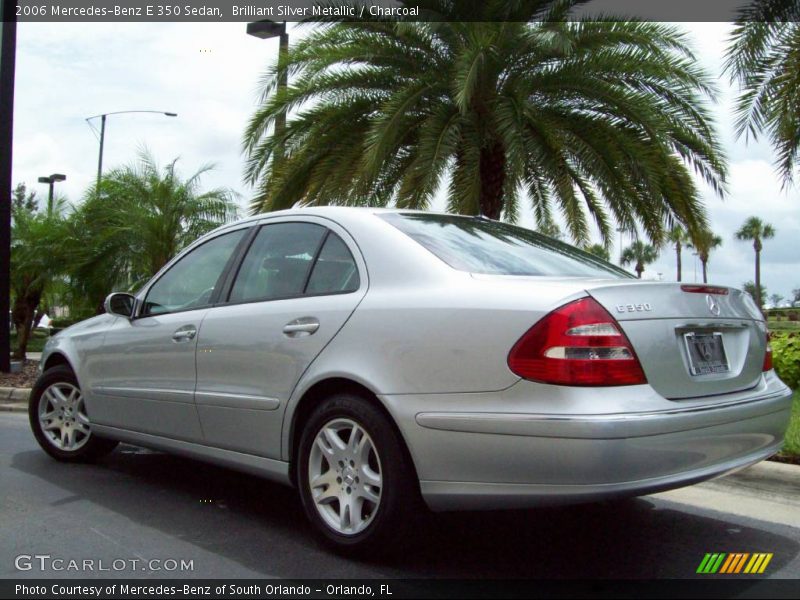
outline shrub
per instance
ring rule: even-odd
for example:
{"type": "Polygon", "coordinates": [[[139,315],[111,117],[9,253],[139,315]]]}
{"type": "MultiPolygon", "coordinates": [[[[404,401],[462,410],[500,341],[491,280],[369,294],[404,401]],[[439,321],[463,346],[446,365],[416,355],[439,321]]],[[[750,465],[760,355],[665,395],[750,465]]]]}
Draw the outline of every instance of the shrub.
{"type": "Polygon", "coordinates": [[[793,332],[772,332],[770,341],[773,351],[773,364],[777,374],[783,381],[787,385],[793,389],[800,387],[800,334],[793,332]]]}
{"type": "Polygon", "coordinates": [[[52,328],[56,328],[63,329],[79,321],[81,319],[69,318],[56,318],[52,320],[51,325],[52,328]]]}

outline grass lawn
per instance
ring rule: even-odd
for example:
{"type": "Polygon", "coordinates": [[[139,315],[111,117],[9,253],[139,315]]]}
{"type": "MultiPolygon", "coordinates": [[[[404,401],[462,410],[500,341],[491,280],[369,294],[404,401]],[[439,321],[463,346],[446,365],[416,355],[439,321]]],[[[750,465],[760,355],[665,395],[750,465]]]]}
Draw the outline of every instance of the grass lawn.
{"type": "Polygon", "coordinates": [[[791,456],[796,459],[800,459],[800,389],[794,391],[793,398],[792,410],[789,427],[786,433],[785,443],[781,454],[791,456]]]}
{"type": "Polygon", "coordinates": [[[800,322],[784,320],[778,321],[771,319],[767,323],[769,331],[800,331],[800,322]]]}
{"type": "MultiPolygon", "coordinates": [[[[43,350],[44,346],[48,339],[48,333],[42,330],[38,330],[33,332],[28,342],[27,349],[28,352],[40,352],[43,350]]],[[[10,337],[10,346],[13,352],[17,346],[17,337],[16,333],[12,333],[10,337]]]]}

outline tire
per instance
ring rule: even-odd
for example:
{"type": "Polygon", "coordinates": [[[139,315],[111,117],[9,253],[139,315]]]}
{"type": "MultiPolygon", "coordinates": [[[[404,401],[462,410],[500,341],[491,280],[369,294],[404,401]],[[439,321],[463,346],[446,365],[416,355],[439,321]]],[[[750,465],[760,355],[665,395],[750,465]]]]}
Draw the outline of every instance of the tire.
{"type": "Polygon", "coordinates": [[[91,432],[91,424],[86,413],[79,385],[73,372],[67,365],[59,365],[45,371],[37,380],[30,395],[28,412],[31,428],[38,443],[45,452],[57,460],[65,462],[85,462],[94,460],[110,452],[117,446],[118,442],[98,437],[91,432]]]}
{"type": "Polygon", "coordinates": [[[303,430],[297,454],[297,483],[306,515],[323,540],[336,551],[351,555],[384,554],[389,550],[394,551],[406,544],[405,532],[424,508],[420,498],[418,481],[399,434],[382,412],[365,399],[354,394],[338,394],[323,401],[312,413],[303,430]],[[354,451],[350,442],[355,434],[359,451],[354,451]],[[312,476],[319,484],[312,487],[312,476]]]}

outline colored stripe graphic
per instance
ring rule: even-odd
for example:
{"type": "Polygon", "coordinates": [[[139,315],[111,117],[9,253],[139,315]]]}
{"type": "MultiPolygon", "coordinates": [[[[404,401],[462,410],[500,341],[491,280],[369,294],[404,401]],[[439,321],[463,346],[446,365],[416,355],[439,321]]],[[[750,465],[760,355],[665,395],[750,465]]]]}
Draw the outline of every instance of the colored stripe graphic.
{"type": "Polygon", "coordinates": [[[726,553],[707,553],[696,572],[706,574],[713,574],[717,572],[725,557],[726,557],[726,553]]]}
{"type": "Polygon", "coordinates": [[[720,573],[729,573],[732,565],[738,561],[739,555],[734,553],[730,553],[725,561],[720,570],[720,573]]]}
{"type": "Polygon", "coordinates": [[[749,553],[743,553],[736,567],[734,572],[738,574],[739,573],[740,573],[745,564],[746,561],[749,556],[749,553]]]}
{"type": "Polygon", "coordinates": [[[773,553],[706,553],[696,572],[700,574],[739,574],[743,572],[745,574],[760,574],[764,573],[773,556],[773,553]]]}
{"type": "Polygon", "coordinates": [[[741,569],[749,555],[749,553],[731,553],[725,563],[720,570],[720,573],[727,574],[738,573],[741,569]]]}
{"type": "Polygon", "coordinates": [[[755,553],[744,571],[745,573],[756,574],[764,573],[767,565],[771,560],[773,555],[772,553],[755,553]]]}

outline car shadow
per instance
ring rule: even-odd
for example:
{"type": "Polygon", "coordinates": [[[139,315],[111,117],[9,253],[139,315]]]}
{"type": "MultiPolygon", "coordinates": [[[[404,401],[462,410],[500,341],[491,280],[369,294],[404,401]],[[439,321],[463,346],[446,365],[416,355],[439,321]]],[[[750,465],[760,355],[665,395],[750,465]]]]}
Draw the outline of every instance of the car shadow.
{"type": "MultiPolygon", "coordinates": [[[[538,578],[555,579],[628,578],[639,579],[692,577],[706,552],[774,552],[770,571],[776,571],[800,553],[799,540],[741,524],[742,519],[702,516],[650,497],[585,505],[520,511],[449,513],[426,516],[411,537],[394,540],[396,551],[380,558],[361,560],[342,558],[321,545],[311,531],[294,490],[259,478],[185,458],[123,445],[95,465],[57,463],[38,450],[15,453],[10,466],[61,488],[72,495],[59,503],[81,500],[92,502],[146,528],[152,528],[235,562],[266,577],[301,578],[538,578]]],[[[191,575],[204,577],[200,570],[191,575]]]]}

